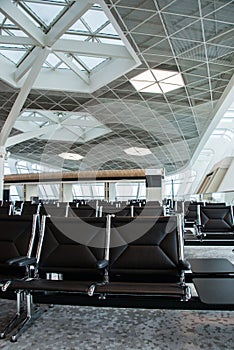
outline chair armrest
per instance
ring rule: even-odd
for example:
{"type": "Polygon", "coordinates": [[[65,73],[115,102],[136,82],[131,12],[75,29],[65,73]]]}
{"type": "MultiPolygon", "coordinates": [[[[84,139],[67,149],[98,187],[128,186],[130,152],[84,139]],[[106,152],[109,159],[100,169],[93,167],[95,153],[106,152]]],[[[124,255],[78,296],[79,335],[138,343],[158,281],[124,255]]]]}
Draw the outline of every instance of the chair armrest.
{"type": "Polygon", "coordinates": [[[182,270],[190,270],[191,269],[191,265],[190,265],[189,261],[185,260],[180,260],[179,265],[179,266],[181,269],[182,270]]]}
{"type": "Polygon", "coordinates": [[[11,266],[16,266],[21,267],[25,266],[36,265],[36,259],[37,258],[33,257],[30,258],[25,256],[23,257],[12,258],[6,261],[6,265],[7,264],[11,266]]]}
{"type": "Polygon", "coordinates": [[[101,260],[99,260],[96,265],[98,269],[103,269],[107,267],[108,267],[109,263],[109,261],[105,259],[101,260]]]}

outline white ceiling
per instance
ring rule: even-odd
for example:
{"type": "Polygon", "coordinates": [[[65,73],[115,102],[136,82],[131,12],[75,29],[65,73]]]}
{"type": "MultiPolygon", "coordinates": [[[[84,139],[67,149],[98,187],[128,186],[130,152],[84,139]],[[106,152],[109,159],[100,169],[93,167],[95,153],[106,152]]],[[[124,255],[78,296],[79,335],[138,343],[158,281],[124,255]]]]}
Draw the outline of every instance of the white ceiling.
{"type": "Polygon", "coordinates": [[[234,2],[226,0],[141,0],[83,1],[58,0],[9,1],[0,0],[0,58],[1,64],[0,81],[0,125],[2,129],[1,136],[12,156],[56,166],[62,164],[58,154],[65,152],[77,153],[84,157],[79,161],[65,160],[62,165],[65,170],[85,170],[139,168],[165,168],[168,173],[176,172],[188,164],[202,139],[203,134],[216,116],[218,107],[224,103],[226,98],[233,101],[233,26],[234,2]],[[34,133],[30,134],[29,128],[23,129],[14,124],[21,112],[30,110],[49,111],[50,115],[58,115],[62,113],[80,116],[85,114],[93,117],[93,123],[100,123],[103,133],[94,133],[92,137],[85,137],[74,132],[79,126],[77,117],[77,124],[70,137],[60,130],[60,136],[55,135],[55,121],[44,127],[50,127],[43,137],[33,130],[36,120],[27,120],[34,133]],[[131,82],[136,76],[147,71],[153,72],[157,70],[179,74],[184,84],[175,89],[164,89],[157,94],[147,91],[137,91],[131,82]],[[146,155],[139,156],[126,154],[125,150],[133,147],[150,150],[146,155]],[[10,136],[7,142],[4,135],[10,136]]]}

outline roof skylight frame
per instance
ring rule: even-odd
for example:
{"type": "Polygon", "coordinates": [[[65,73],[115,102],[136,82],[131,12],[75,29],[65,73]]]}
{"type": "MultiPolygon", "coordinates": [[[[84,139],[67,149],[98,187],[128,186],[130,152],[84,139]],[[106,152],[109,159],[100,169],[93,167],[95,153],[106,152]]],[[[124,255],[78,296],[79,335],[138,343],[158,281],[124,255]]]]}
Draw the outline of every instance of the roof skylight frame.
{"type": "MultiPolygon", "coordinates": [[[[0,9],[3,13],[3,17],[12,19],[15,24],[13,30],[18,30],[28,34],[25,47],[25,54],[16,64],[10,61],[0,59],[2,66],[7,65],[0,77],[16,88],[21,88],[27,77],[34,60],[38,57],[39,50],[47,50],[46,54],[53,52],[57,55],[61,62],[54,66],[43,63],[32,88],[39,89],[58,90],[91,93],[121,76],[127,73],[142,63],[123,33],[104,0],[80,0],[76,2],[64,2],[64,9],[61,2],[61,12],[53,23],[46,28],[32,17],[32,21],[29,20],[30,12],[28,8],[26,12],[9,2],[0,9]],[[106,20],[93,31],[87,29],[87,33],[75,32],[70,32],[69,28],[77,21],[88,11],[102,11],[106,20]],[[70,54],[98,58],[96,66],[82,65],[84,70],[73,64],[65,55],[70,54]],[[116,30],[116,34],[99,33],[111,23],[112,32],[116,30]],[[17,17],[22,19],[14,21],[12,14],[13,11],[22,15],[17,17]],[[61,38],[65,34],[74,35],[74,39],[61,38]],[[93,36],[98,40],[94,43],[91,43],[93,36]],[[22,22],[30,22],[25,28],[22,22]],[[115,40],[114,44],[107,40],[115,40]],[[84,41],[90,44],[88,45],[83,45],[84,41]],[[99,45],[92,49],[93,44],[99,45]],[[53,35],[55,39],[50,42],[53,35]],[[63,43],[67,44],[65,50],[63,43]],[[80,35],[78,41],[76,35],[80,35]],[[81,36],[85,38],[81,42],[81,36]],[[106,42],[102,43],[102,38],[106,42]],[[8,73],[13,70],[13,74],[8,73]]],[[[21,41],[16,32],[15,38],[14,42],[21,41]]]]}

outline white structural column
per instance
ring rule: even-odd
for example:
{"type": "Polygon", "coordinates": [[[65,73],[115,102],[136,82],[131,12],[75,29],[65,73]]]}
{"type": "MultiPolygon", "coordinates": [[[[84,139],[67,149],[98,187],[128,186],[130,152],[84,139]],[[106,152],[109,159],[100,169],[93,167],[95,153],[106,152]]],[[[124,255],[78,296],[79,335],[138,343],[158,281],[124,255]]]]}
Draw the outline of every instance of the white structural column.
{"type": "Polygon", "coordinates": [[[0,201],[3,200],[3,195],[4,179],[4,167],[5,157],[6,151],[4,147],[0,147],[0,201]]]}
{"type": "Polygon", "coordinates": [[[0,200],[3,196],[4,170],[4,165],[5,151],[4,153],[6,143],[12,129],[14,125],[15,121],[18,116],[33,85],[39,73],[44,61],[48,55],[51,49],[47,48],[42,48],[37,58],[33,64],[23,85],[8,116],[2,128],[0,135],[0,150],[1,154],[0,167],[0,200]]]}
{"type": "Polygon", "coordinates": [[[162,169],[146,169],[145,174],[146,172],[146,200],[149,201],[162,201],[162,182],[164,170],[162,169]]]}
{"type": "Polygon", "coordinates": [[[73,198],[72,188],[73,184],[71,183],[63,183],[62,192],[63,190],[63,197],[62,195],[63,202],[72,202],[73,198]]]}
{"type": "Polygon", "coordinates": [[[38,195],[38,185],[36,184],[26,184],[25,187],[25,199],[26,201],[30,201],[32,198],[33,197],[37,197],[38,195]]]}
{"type": "Polygon", "coordinates": [[[114,182],[109,182],[109,201],[111,202],[115,202],[116,198],[116,183],[114,182]]]}

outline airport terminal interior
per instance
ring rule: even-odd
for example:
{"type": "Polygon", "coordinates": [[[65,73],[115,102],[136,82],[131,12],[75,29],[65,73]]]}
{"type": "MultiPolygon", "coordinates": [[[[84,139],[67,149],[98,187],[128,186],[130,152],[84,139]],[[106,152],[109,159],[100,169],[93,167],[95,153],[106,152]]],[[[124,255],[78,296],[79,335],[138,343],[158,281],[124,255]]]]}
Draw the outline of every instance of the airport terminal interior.
{"type": "Polygon", "coordinates": [[[64,349],[163,350],[234,349],[234,70],[234,0],[0,0],[0,307],[0,349],[64,349]]]}

